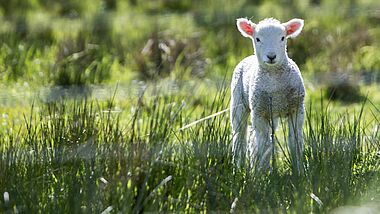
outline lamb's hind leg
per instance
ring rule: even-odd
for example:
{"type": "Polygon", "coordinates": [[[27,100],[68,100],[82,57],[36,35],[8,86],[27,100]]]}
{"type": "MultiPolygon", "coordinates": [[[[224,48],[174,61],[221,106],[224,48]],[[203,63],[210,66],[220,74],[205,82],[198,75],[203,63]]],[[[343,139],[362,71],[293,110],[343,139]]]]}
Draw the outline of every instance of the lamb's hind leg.
{"type": "Polygon", "coordinates": [[[232,99],[230,109],[230,114],[232,130],[233,139],[232,146],[233,161],[236,166],[241,167],[244,163],[246,158],[247,144],[247,124],[249,112],[243,104],[240,99],[232,99]]]}

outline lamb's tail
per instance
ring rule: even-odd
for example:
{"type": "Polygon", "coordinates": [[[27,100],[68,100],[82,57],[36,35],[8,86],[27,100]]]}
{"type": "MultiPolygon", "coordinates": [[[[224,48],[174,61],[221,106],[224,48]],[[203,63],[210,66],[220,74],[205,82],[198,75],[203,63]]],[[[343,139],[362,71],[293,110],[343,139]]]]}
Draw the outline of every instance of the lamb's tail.
{"type": "MultiPolygon", "coordinates": [[[[229,111],[230,109],[231,108],[227,108],[223,110],[210,115],[205,117],[192,122],[180,128],[179,131],[182,131],[193,126],[197,125],[197,124],[202,122],[204,121],[220,115],[224,113],[229,111]]],[[[243,104],[239,104],[239,105],[232,107],[234,108],[239,106],[243,104]]]]}

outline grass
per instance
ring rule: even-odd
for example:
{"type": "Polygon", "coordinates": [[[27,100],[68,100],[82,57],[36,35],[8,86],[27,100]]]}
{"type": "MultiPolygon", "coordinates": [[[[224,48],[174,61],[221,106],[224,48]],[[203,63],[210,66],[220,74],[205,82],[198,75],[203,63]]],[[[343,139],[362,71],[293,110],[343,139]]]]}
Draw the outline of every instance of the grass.
{"type": "MultiPolygon", "coordinates": [[[[185,56],[188,52],[198,55],[208,64],[201,71],[209,77],[224,75],[224,68],[234,66],[242,58],[252,53],[251,42],[241,37],[234,27],[236,17],[251,17],[256,22],[266,17],[274,16],[284,22],[295,16],[304,18],[306,24],[301,35],[295,40],[289,40],[289,54],[299,65],[304,72],[315,74],[337,72],[361,73],[366,72],[377,76],[380,68],[378,47],[380,43],[380,32],[377,27],[378,17],[374,8],[379,7],[376,0],[360,0],[341,3],[336,1],[311,3],[294,1],[291,5],[281,2],[261,1],[257,4],[242,0],[236,1],[202,1],[202,3],[189,4],[187,0],[176,1],[166,0],[135,5],[124,1],[95,1],[89,5],[84,1],[80,3],[72,1],[60,2],[26,0],[22,7],[15,7],[15,3],[9,4],[0,3],[0,22],[0,37],[2,41],[0,47],[1,77],[8,83],[24,81],[34,85],[60,85],[101,84],[113,82],[121,77],[125,80],[144,79],[143,70],[140,64],[139,55],[153,35],[158,34],[159,41],[173,40],[178,43],[181,41],[186,43],[186,50],[180,54],[179,58],[185,60],[190,58],[189,69],[196,69],[200,57],[185,56]],[[178,5],[178,10],[174,10],[174,5],[178,5]]],[[[177,66],[169,66],[163,73],[177,73],[183,71],[177,66]]],[[[189,79],[195,77],[190,73],[182,76],[189,79]]],[[[174,63],[169,59],[163,59],[163,63],[174,63]]],[[[145,67],[154,62],[154,57],[145,67]]],[[[163,58],[168,57],[162,53],[163,58]]]]}
{"type": "Polygon", "coordinates": [[[380,133],[380,97],[378,81],[380,66],[378,0],[330,1],[274,1],[262,0],[253,2],[244,0],[213,1],[167,0],[153,1],[125,0],[60,1],[40,0],[0,1],[0,213],[119,213],[166,212],[180,213],[219,212],[266,213],[325,213],[347,209],[351,212],[369,209],[380,212],[380,133]],[[227,108],[229,103],[229,82],[234,67],[241,59],[253,53],[251,42],[241,37],[234,27],[236,18],[249,17],[256,22],[264,18],[273,16],[283,21],[296,17],[305,19],[305,28],[297,39],[288,41],[289,56],[296,61],[302,72],[307,90],[306,101],[304,175],[295,174],[286,145],[286,127],[281,126],[276,133],[276,164],[270,172],[261,172],[248,164],[243,168],[237,169],[232,165],[231,144],[231,131],[227,112],[182,130],[185,125],[227,108]],[[334,85],[335,80],[342,80],[342,84],[334,85]]]}
{"type": "Polygon", "coordinates": [[[185,97],[178,95],[167,96],[158,94],[154,96],[142,95],[123,111],[132,112],[126,116],[117,109],[117,101],[111,99],[104,101],[85,100],[57,101],[36,106],[24,116],[24,121],[19,127],[6,126],[0,133],[1,144],[0,155],[0,190],[9,194],[9,201],[0,200],[0,210],[7,212],[95,212],[109,211],[134,212],[228,212],[231,208],[238,212],[288,212],[293,213],[326,212],[343,205],[371,206],[376,210],[380,209],[377,205],[367,205],[378,203],[380,192],[378,185],[380,177],[379,171],[380,157],[378,153],[380,145],[379,122],[379,109],[369,103],[363,103],[360,111],[356,113],[332,114],[324,103],[310,105],[307,110],[305,129],[304,175],[294,174],[287,150],[281,150],[279,145],[285,148],[285,141],[281,137],[281,129],[277,132],[279,144],[276,155],[278,165],[267,173],[260,172],[251,167],[235,169],[232,163],[230,127],[227,115],[222,115],[182,131],[177,130],[191,120],[190,116],[199,118],[222,109],[227,101],[226,90],[221,90],[213,100],[205,104],[203,112],[194,111],[194,106],[184,104],[185,97]],[[374,112],[372,122],[363,121],[364,112],[374,112]],[[321,112],[314,110],[314,105],[320,105],[321,112]]]}

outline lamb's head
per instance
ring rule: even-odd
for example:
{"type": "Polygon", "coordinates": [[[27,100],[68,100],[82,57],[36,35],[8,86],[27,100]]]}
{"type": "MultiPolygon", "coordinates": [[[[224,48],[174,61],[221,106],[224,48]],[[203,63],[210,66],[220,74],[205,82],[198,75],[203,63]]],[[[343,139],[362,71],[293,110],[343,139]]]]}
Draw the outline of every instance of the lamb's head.
{"type": "Polygon", "coordinates": [[[245,18],[238,18],[237,21],[237,27],[243,36],[252,39],[256,55],[260,64],[265,67],[269,67],[278,65],[282,63],[287,58],[286,47],[287,38],[293,38],[297,36],[301,31],[303,27],[304,21],[301,19],[293,19],[285,23],[281,23],[277,20],[272,18],[266,19],[256,24],[245,18]]]}

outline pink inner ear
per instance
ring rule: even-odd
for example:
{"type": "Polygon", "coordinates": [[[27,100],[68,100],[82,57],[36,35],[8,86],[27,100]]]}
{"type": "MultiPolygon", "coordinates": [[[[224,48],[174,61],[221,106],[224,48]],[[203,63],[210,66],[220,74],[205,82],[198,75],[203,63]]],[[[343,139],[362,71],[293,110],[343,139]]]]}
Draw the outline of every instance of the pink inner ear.
{"type": "Polygon", "coordinates": [[[246,22],[241,22],[240,24],[240,28],[246,33],[252,36],[253,34],[253,29],[251,25],[246,22]]]}
{"type": "Polygon", "coordinates": [[[289,24],[288,24],[286,28],[287,32],[287,35],[291,35],[292,34],[296,31],[298,30],[301,25],[301,24],[297,22],[293,22],[289,24]]]}

